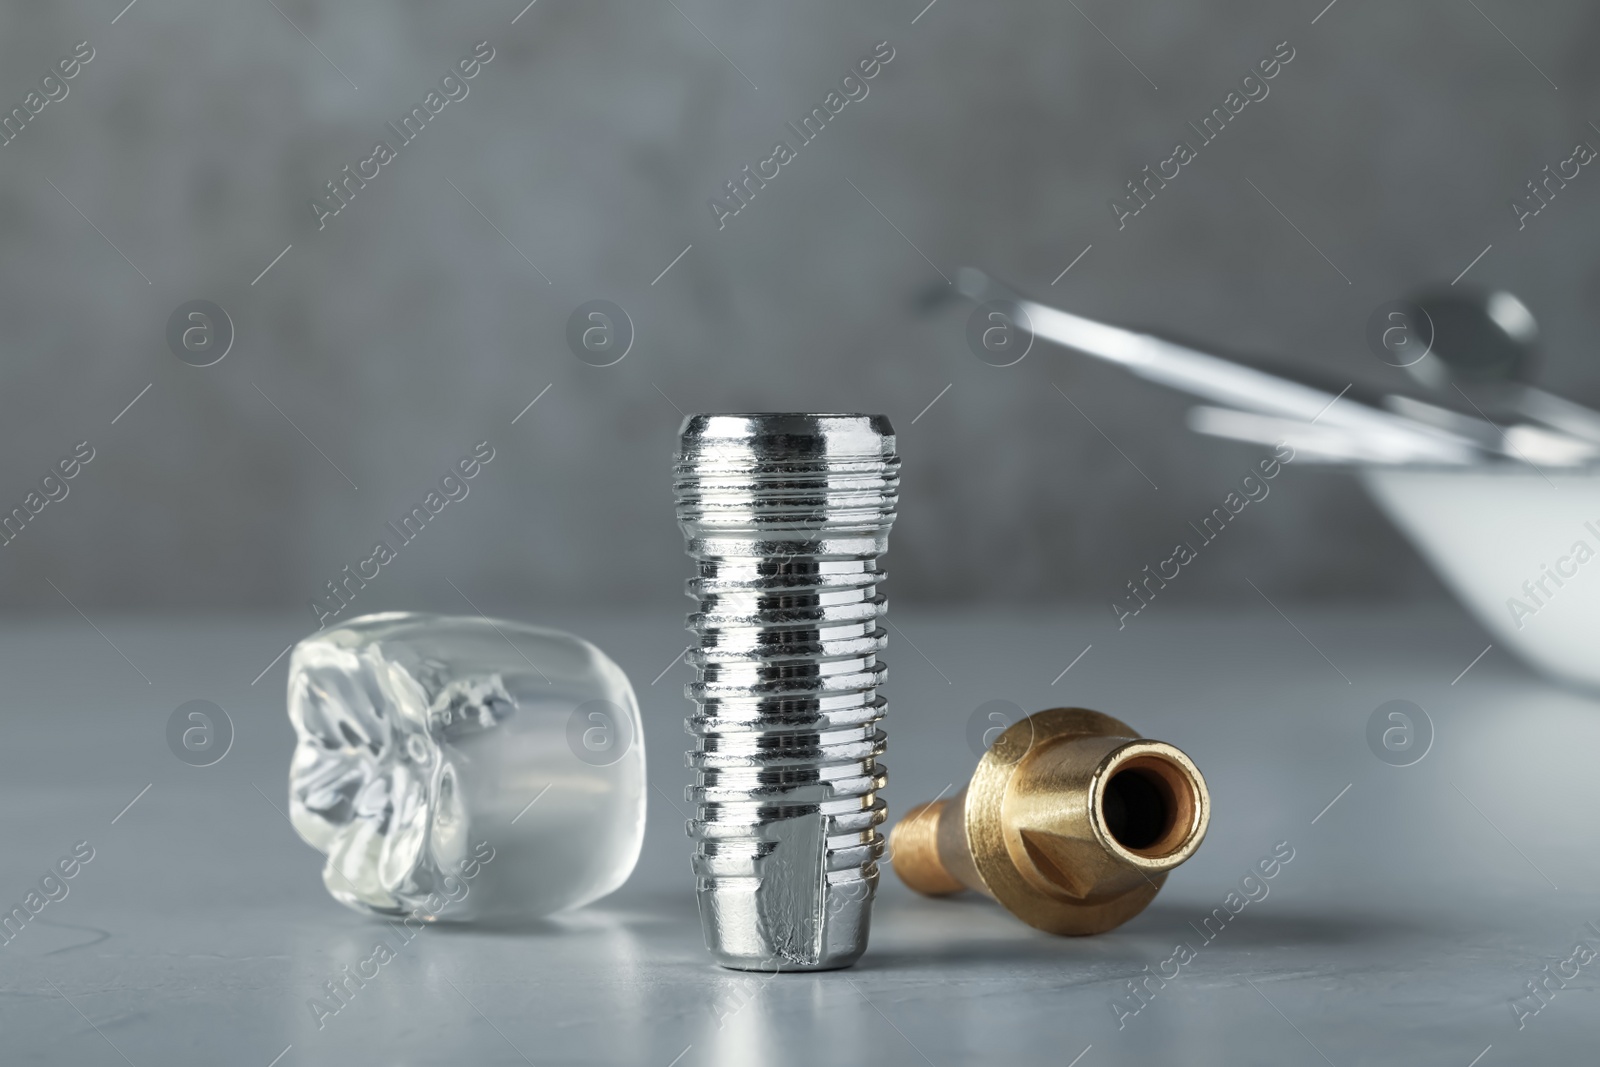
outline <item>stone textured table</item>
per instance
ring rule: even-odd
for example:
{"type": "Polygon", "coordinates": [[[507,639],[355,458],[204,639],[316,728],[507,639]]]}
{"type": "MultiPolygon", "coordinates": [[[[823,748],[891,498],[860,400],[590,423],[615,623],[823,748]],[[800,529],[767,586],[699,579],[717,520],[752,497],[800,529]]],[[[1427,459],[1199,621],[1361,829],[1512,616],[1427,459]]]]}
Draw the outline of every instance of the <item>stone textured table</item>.
{"type": "Polygon", "coordinates": [[[1600,963],[1573,952],[1581,938],[1600,948],[1600,864],[1592,813],[1600,803],[1600,701],[1538,680],[1496,648],[1473,664],[1489,639],[1458,614],[1375,608],[1216,616],[1156,606],[1120,633],[1105,613],[893,612],[888,693],[892,816],[964,779],[976,761],[966,738],[973,709],[998,698],[1030,710],[1070,703],[1104,710],[1188,751],[1208,777],[1214,804],[1209,840],[1144,915],[1108,935],[1077,941],[1036,934],[982,899],[923,900],[884,873],[871,950],[853,971],[768,978],[718,970],[702,952],[683,833],[683,664],[650,683],[684,645],[679,612],[661,609],[575,618],[523,614],[588,635],[630,671],[644,710],[653,784],[646,848],[630,883],[598,906],[526,930],[424,930],[319,1027],[307,1000],[363,957],[386,928],[338,907],[319,885],[319,857],[295,836],[282,813],[291,733],[283,712],[283,660],[253,679],[307,624],[302,618],[100,616],[5,626],[0,632],[5,708],[0,714],[0,902],[13,907],[81,841],[94,855],[0,952],[0,1056],[7,1065],[608,1064],[1078,1064],[1480,1064],[1591,1062],[1600,1024],[1595,993],[1600,963]],[[164,730],[171,710],[190,698],[216,701],[236,727],[232,750],[213,767],[187,767],[168,751],[164,730]],[[1422,706],[1435,734],[1425,759],[1401,768],[1377,759],[1365,737],[1374,708],[1396,698],[1422,706]],[[1275,847],[1294,857],[1225,924],[1203,922],[1275,847]],[[1173,969],[1136,999],[1128,982],[1173,969]],[[1180,943],[1193,959],[1169,964],[1180,943]]]}

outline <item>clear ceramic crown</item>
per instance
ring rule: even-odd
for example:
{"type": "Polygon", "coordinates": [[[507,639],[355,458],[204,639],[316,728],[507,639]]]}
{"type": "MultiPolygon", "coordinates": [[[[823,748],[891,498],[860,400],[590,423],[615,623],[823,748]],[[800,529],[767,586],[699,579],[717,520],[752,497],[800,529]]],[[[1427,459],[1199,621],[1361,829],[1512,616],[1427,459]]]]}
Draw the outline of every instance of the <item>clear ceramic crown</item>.
{"type": "Polygon", "coordinates": [[[639,855],[644,830],[646,775],[639,711],[626,674],[596,646],[564,632],[486,618],[389,613],[365,616],[303,639],[294,649],[289,671],[288,710],[298,741],[290,771],[290,815],[298,834],[328,856],[322,879],[333,897],[357,911],[428,919],[516,921],[582,905],[614,891],[626,880],[639,855]]]}

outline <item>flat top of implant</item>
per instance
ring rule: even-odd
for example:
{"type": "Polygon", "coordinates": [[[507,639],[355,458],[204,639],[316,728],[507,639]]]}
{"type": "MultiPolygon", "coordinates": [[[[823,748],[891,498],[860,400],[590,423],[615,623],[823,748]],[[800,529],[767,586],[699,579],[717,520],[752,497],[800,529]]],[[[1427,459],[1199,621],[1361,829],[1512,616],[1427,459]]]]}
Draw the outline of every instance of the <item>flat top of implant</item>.
{"type": "Polygon", "coordinates": [[[879,414],[841,413],[772,413],[697,414],[688,416],[680,429],[681,453],[686,457],[701,453],[728,450],[756,452],[764,454],[820,454],[842,456],[885,456],[894,453],[894,432],[887,416],[879,414]]]}

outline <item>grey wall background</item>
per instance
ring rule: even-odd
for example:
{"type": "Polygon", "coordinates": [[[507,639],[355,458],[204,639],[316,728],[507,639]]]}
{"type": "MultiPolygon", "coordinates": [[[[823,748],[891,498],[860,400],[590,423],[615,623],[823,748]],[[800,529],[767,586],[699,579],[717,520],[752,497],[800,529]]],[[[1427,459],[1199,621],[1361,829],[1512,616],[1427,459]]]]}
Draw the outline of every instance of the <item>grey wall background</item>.
{"type": "MultiPolygon", "coordinates": [[[[536,0],[478,0],[446,4],[260,0],[74,0],[6,7],[0,32],[0,102],[10,109],[80,39],[96,56],[0,156],[0,310],[7,330],[0,379],[0,497],[8,509],[77,441],[91,441],[97,458],[0,556],[0,596],[10,608],[65,607],[51,582],[81,606],[302,606],[481,439],[497,450],[485,472],[362,595],[356,608],[659,600],[678,596],[686,570],[667,475],[680,411],[785,409],[886,411],[899,427],[906,470],[888,592],[897,600],[1106,600],[1225,492],[1256,454],[1182,430],[1186,401],[1044,345],[1008,370],[980,364],[963,342],[964,309],[918,317],[912,296],[970,262],[1081,312],[1286,357],[1354,380],[1393,381],[1361,342],[1367,313],[1421,283],[1446,283],[1492,242],[1466,282],[1512,287],[1541,318],[1548,385],[1596,401],[1597,176],[1587,171],[1521,233],[1506,203],[1525,181],[1599,134],[1594,53],[1600,10],[1579,0],[1380,3],[1358,0],[985,3],[958,0],[748,5],[721,0],[536,0]],[[1105,203],[1284,40],[1297,54],[1257,102],[1120,233],[1105,203]],[[719,233],[706,199],[774,143],[882,39],[896,56],[831,126],[719,233]],[[307,203],[483,39],[496,58],[320,233],[307,203]],[[204,370],[178,362],[163,340],[168,314],[194,297],[221,303],[238,330],[228,358],[204,370]],[[572,309],[597,297],[625,306],[638,331],[629,357],[609,369],[584,365],[563,340],[572,309]]],[[[1344,475],[1292,467],[1170,595],[1222,601],[1255,597],[1243,578],[1290,598],[1443,596],[1422,565],[1344,475]]]]}

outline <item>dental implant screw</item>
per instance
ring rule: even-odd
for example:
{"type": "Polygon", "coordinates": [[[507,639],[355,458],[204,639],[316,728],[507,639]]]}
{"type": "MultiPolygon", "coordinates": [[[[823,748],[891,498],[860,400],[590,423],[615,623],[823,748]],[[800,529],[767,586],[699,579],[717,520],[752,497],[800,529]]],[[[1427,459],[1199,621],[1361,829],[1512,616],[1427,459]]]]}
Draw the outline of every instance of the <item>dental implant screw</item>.
{"type": "Polygon", "coordinates": [[[881,651],[886,644],[878,557],[885,551],[897,501],[899,461],[892,428],[885,416],[850,414],[690,415],[683,424],[675,474],[677,516],[698,571],[685,590],[699,604],[687,623],[699,642],[687,655],[698,676],[685,691],[697,706],[685,724],[694,741],[687,758],[696,775],[687,792],[698,905],[709,951],[722,966],[748,970],[821,970],[848,967],[865,951],[883,843],[884,802],[875,795],[885,784],[881,651]]]}

